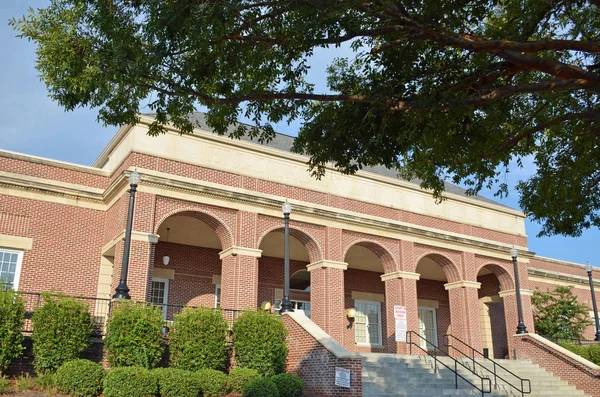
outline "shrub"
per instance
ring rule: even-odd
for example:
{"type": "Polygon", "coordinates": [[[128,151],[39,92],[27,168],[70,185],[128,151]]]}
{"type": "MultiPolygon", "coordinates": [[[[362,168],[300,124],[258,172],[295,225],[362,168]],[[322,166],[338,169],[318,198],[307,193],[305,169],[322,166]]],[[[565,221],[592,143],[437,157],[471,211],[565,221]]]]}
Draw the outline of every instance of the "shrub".
{"type": "Polygon", "coordinates": [[[291,374],[278,374],[270,378],[271,380],[277,387],[280,397],[301,397],[303,393],[304,384],[302,379],[298,376],[291,374]]]}
{"type": "Polygon", "coordinates": [[[276,385],[268,378],[259,378],[249,383],[244,389],[243,393],[243,397],[279,397],[279,393],[276,385]]]}
{"type": "Polygon", "coordinates": [[[23,340],[22,331],[25,312],[25,307],[24,302],[18,293],[12,290],[4,290],[4,286],[0,279],[0,373],[7,368],[11,361],[21,356],[23,352],[22,342],[23,340]]]}
{"type": "Polygon", "coordinates": [[[227,358],[227,334],[228,326],[221,312],[206,308],[185,308],[180,314],[176,315],[169,336],[170,359],[172,367],[194,371],[206,368],[221,370],[225,369],[227,358]]]}
{"type": "Polygon", "coordinates": [[[143,303],[120,302],[114,306],[110,319],[107,323],[107,333],[104,341],[110,367],[129,366],[138,366],[146,368],[153,368],[160,362],[165,348],[162,335],[163,315],[160,308],[143,303]]]}
{"type": "Polygon", "coordinates": [[[220,371],[212,369],[202,369],[195,373],[199,382],[201,391],[204,397],[216,397],[225,395],[227,388],[227,375],[220,371]]]}
{"type": "Polygon", "coordinates": [[[260,377],[258,371],[248,368],[234,368],[229,374],[228,378],[227,389],[229,392],[241,394],[247,384],[256,379],[260,377]]]}
{"type": "Polygon", "coordinates": [[[148,397],[158,395],[158,383],[157,378],[153,372],[143,367],[117,367],[109,370],[106,374],[103,384],[103,393],[104,397],[148,397]]]}
{"type": "Polygon", "coordinates": [[[45,373],[47,374],[42,374],[38,375],[35,381],[36,384],[39,388],[50,391],[54,389],[56,385],[56,374],[50,373],[45,373]]]}
{"type": "Polygon", "coordinates": [[[66,362],[80,358],[88,346],[92,328],[92,319],[90,315],[88,306],[83,302],[63,295],[51,295],[47,293],[42,293],[44,304],[35,310],[33,316],[33,332],[32,336],[33,342],[34,367],[38,373],[53,372],[66,362]]]}
{"type": "Polygon", "coordinates": [[[598,365],[600,365],[600,345],[596,344],[593,344],[588,347],[588,360],[598,365]]]}
{"type": "Polygon", "coordinates": [[[104,368],[99,364],[88,360],[80,359],[68,362],[59,367],[56,373],[56,386],[59,391],[63,393],[68,394],[74,397],[94,397],[101,394],[103,381],[105,374],[104,368]]]}
{"type": "Polygon", "coordinates": [[[240,316],[234,324],[233,328],[234,348],[236,363],[240,367],[256,369],[263,376],[269,376],[284,372],[287,355],[286,337],[287,331],[280,317],[263,311],[247,311],[240,316]]]}
{"type": "Polygon", "coordinates": [[[172,368],[157,368],[153,370],[158,382],[159,393],[161,397],[197,397],[200,392],[200,383],[196,374],[190,371],[172,368]]]}

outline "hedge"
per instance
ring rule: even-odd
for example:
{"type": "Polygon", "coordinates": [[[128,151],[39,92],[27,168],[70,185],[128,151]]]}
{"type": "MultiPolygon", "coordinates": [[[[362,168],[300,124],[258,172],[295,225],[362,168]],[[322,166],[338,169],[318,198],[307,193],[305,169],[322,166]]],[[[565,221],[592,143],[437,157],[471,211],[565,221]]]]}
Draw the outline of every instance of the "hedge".
{"type": "Polygon", "coordinates": [[[271,377],[270,379],[277,387],[279,393],[279,397],[301,397],[303,393],[304,384],[302,379],[298,376],[291,374],[279,374],[271,377]]]}
{"type": "Polygon", "coordinates": [[[157,368],[153,370],[158,382],[158,391],[161,397],[197,397],[200,392],[200,383],[197,375],[193,372],[180,369],[170,368],[157,368]]]}
{"type": "Polygon", "coordinates": [[[587,346],[577,345],[566,342],[563,342],[559,345],[582,357],[594,363],[595,364],[600,365],[600,344],[592,344],[587,346]]]}
{"type": "Polygon", "coordinates": [[[279,397],[279,392],[276,385],[268,378],[259,378],[249,383],[244,389],[242,397],[279,397]]]}
{"type": "Polygon", "coordinates": [[[201,391],[204,397],[217,397],[225,395],[227,390],[227,375],[220,371],[212,369],[202,369],[198,371],[197,370],[196,375],[199,382],[201,391]]]}
{"type": "Polygon", "coordinates": [[[155,368],[161,360],[165,348],[162,331],[163,323],[163,314],[160,308],[146,303],[138,303],[121,301],[113,305],[111,316],[108,321],[104,345],[107,352],[109,365],[113,367],[128,366],[137,366],[147,368],[155,368]]]}
{"type": "Polygon", "coordinates": [[[81,359],[68,362],[59,367],[56,373],[56,387],[59,392],[75,397],[93,397],[98,396],[102,393],[103,383],[105,372],[104,368],[99,364],[88,360],[81,359]]]}
{"type": "Polygon", "coordinates": [[[157,377],[152,371],[142,367],[117,367],[109,370],[104,378],[103,387],[103,393],[104,397],[155,397],[158,393],[158,381],[157,377]]]}
{"type": "Polygon", "coordinates": [[[23,351],[22,341],[23,341],[22,331],[25,312],[25,308],[24,301],[18,293],[10,289],[5,290],[5,285],[0,281],[0,373],[7,368],[12,361],[22,355],[23,351]]]}
{"type": "Polygon", "coordinates": [[[221,312],[206,308],[184,308],[182,312],[175,316],[173,325],[169,333],[169,343],[171,367],[195,371],[205,368],[224,370],[227,362],[227,336],[228,326],[221,312]]]}
{"type": "Polygon", "coordinates": [[[33,342],[34,368],[39,373],[54,372],[63,364],[81,357],[89,345],[89,341],[93,328],[93,324],[88,305],[79,300],[59,294],[52,295],[47,292],[42,294],[44,304],[35,310],[33,316],[33,329],[32,338],[33,342]]]}
{"type": "Polygon", "coordinates": [[[287,331],[280,316],[268,313],[264,311],[246,311],[235,322],[233,328],[233,335],[235,358],[236,362],[239,367],[255,369],[263,376],[270,376],[284,372],[288,352],[286,342],[287,331]]]}
{"type": "Polygon", "coordinates": [[[228,377],[227,390],[232,393],[241,394],[247,384],[256,379],[260,377],[258,371],[248,368],[235,368],[229,373],[228,377]]]}

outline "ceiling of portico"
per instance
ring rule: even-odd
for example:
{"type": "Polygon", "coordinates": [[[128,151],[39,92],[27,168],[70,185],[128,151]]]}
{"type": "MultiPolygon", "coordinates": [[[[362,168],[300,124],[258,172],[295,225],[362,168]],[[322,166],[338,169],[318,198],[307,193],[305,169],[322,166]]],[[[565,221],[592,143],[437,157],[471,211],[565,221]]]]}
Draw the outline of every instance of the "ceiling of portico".
{"type": "Polygon", "coordinates": [[[358,245],[354,245],[346,252],[345,262],[348,263],[348,268],[371,271],[382,273],[384,272],[383,266],[378,256],[369,249],[358,245]]]}
{"type": "Polygon", "coordinates": [[[217,249],[221,249],[221,243],[215,231],[207,224],[195,218],[184,216],[176,215],[168,218],[161,224],[158,230],[159,240],[166,242],[168,236],[168,242],[173,243],[196,246],[217,249]],[[170,229],[167,237],[167,228],[170,229]]]}
{"type": "MultiPolygon", "coordinates": [[[[262,240],[259,247],[262,251],[262,257],[269,257],[284,258],[284,231],[274,231],[267,234],[262,240]]],[[[292,236],[290,236],[290,259],[306,262],[310,262],[308,252],[302,243],[292,236]]]]}
{"type": "Polygon", "coordinates": [[[441,266],[431,258],[425,257],[420,260],[415,271],[420,274],[420,279],[426,279],[440,281],[447,281],[447,278],[441,266]]]}

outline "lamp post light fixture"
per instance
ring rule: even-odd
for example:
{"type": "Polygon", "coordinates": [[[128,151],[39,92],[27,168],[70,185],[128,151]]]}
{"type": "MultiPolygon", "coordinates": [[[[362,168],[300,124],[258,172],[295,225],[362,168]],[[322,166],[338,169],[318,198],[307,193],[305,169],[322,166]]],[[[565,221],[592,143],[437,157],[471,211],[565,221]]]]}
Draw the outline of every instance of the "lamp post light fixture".
{"type": "Polygon", "coordinates": [[[517,330],[516,334],[524,334],[528,333],[525,325],[523,319],[523,314],[521,298],[519,277],[517,259],[517,248],[513,247],[510,252],[512,257],[514,274],[515,280],[515,290],[517,302],[518,322],[517,330]]]}
{"type": "Polygon", "coordinates": [[[116,289],[116,292],[113,296],[114,299],[131,299],[129,293],[129,289],[127,285],[127,279],[129,262],[131,239],[132,227],[135,199],[135,193],[141,180],[140,174],[134,170],[129,177],[130,191],[130,196],[127,219],[123,257],[120,282],[116,289]]]}
{"type": "Polygon", "coordinates": [[[588,275],[591,293],[591,297],[593,306],[593,310],[594,314],[596,331],[594,341],[600,341],[600,320],[598,317],[598,312],[593,281],[592,276],[592,267],[588,262],[585,266],[588,275]]]}
{"type": "Polygon", "coordinates": [[[283,299],[281,305],[280,313],[289,312],[293,312],[292,304],[290,298],[289,273],[289,223],[290,215],[292,208],[291,204],[286,200],[282,206],[282,210],[284,215],[284,294],[283,299]]]}

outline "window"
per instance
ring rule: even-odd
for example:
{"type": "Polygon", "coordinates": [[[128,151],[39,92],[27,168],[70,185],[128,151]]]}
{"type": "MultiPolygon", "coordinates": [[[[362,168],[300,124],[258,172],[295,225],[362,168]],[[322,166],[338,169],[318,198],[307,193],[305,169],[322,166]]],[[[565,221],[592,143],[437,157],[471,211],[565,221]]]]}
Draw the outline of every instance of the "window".
{"type": "Polygon", "coordinates": [[[18,288],[23,252],[21,251],[11,250],[0,248],[0,278],[5,287],[17,290],[18,288]]]}
{"type": "Polygon", "coordinates": [[[355,308],[356,312],[355,323],[355,342],[358,344],[377,345],[381,345],[381,306],[380,302],[366,301],[355,301],[355,308]]]}
{"type": "Polygon", "coordinates": [[[419,335],[423,338],[419,338],[421,348],[432,349],[437,346],[436,309],[435,308],[423,307],[418,307],[419,335]]]}
{"type": "Polygon", "coordinates": [[[216,284],[215,287],[215,308],[220,308],[221,306],[221,286],[220,284],[216,284]]]}
{"type": "Polygon", "coordinates": [[[168,295],[168,290],[169,280],[160,278],[153,278],[151,287],[150,298],[151,303],[155,305],[160,306],[163,312],[163,316],[166,320],[167,313],[168,295]]]}
{"type": "MultiPolygon", "coordinates": [[[[299,311],[304,313],[309,319],[310,317],[310,302],[304,301],[291,301],[292,305],[292,307],[295,311],[299,311]]],[[[278,312],[281,308],[282,299],[275,299],[274,303],[275,311],[278,312]]]]}

